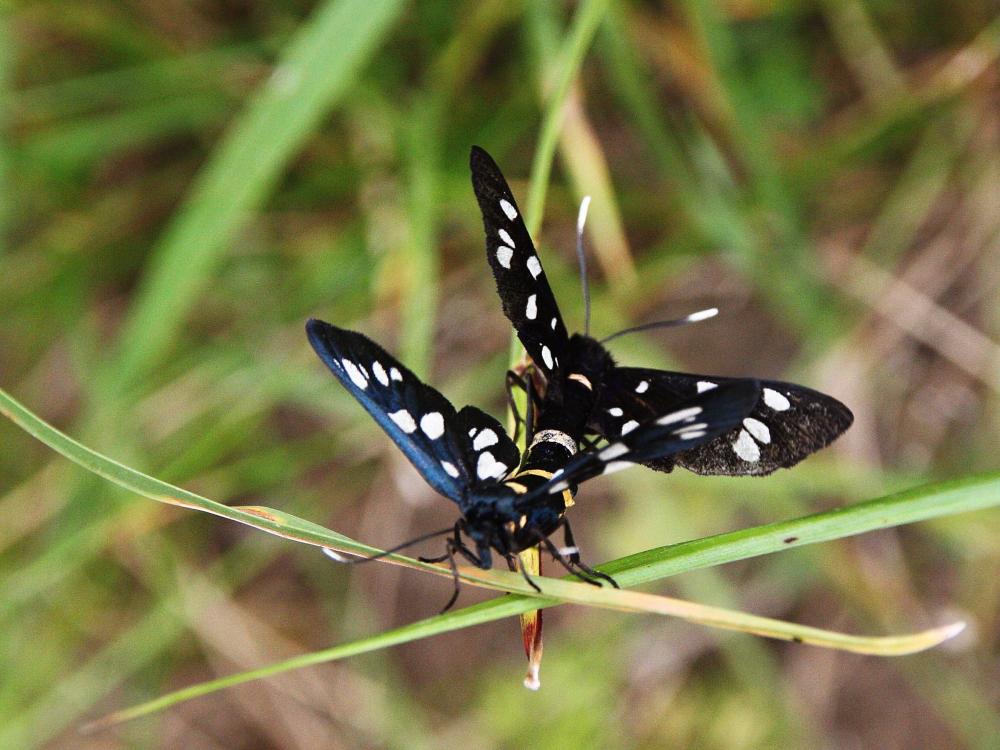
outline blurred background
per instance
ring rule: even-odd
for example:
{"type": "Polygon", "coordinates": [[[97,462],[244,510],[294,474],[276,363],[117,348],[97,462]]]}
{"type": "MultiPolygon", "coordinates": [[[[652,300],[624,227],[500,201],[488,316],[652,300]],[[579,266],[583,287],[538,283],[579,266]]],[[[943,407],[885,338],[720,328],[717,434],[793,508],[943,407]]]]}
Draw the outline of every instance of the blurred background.
{"type": "MultiPolygon", "coordinates": [[[[467,167],[470,144],[484,145],[500,163],[524,209],[547,99],[572,50],[574,24],[587,14],[597,25],[564,111],[538,245],[570,329],[582,328],[582,304],[573,256],[575,209],[582,194],[594,195],[589,227],[595,334],[716,305],[722,314],[707,323],[615,340],[618,361],[719,374],[783,377],[832,393],[854,409],[856,424],[837,444],[794,469],[762,480],[630,471],[586,485],[572,514],[578,540],[593,564],[639,550],[878,497],[901,488],[996,467],[1000,257],[1000,9],[995,2],[893,2],[885,0],[623,2],[136,0],[8,3],[0,41],[0,385],[74,437],[134,467],[226,503],[270,505],[384,546],[449,523],[455,508],[434,494],[309,350],[302,327],[309,315],[369,333],[458,404],[475,403],[501,418],[510,333],[494,291],[467,167]]],[[[973,624],[955,644],[892,661],[728,635],[668,620],[568,607],[548,611],[541,692],[527,692],[518,622],[503,621],[217,693],[94,737],[75,733],[82,721],[180,687],[388,629],[436,614],[451,590],[448,581],[375,564],[344,570],[312,548],[114,490],[0,419],[0,748],[485,748],[534,746],[552,748],[996,748],[999,741],[1000,523],[995,512],[958,516],[680,576],[652,590],[820,626],[865,633],[908,631],[960,616],[973,624]]],[[[466,586],[459,606],[486,596],[466,586]]]]}

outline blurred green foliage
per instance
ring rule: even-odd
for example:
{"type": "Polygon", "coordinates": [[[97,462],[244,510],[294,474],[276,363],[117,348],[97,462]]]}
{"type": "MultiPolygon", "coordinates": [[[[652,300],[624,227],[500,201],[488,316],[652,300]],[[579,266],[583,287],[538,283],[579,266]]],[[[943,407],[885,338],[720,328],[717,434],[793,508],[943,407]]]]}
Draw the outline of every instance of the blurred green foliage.
{"type": "MultiPolygon", "coordinates": [[[[455,511],[419,483],[388,440],[315,361],[301,329],[309,314],[368,332],[459,403],[477,403],[500,415],[508,335],[482,254],[481,226],[466,172],[470,143],[493,152],[524,203],[551,96],[585,13],[595,13],[596,31],[552,136],[556,154],[538,243],[567,320],[583,318],[571,246],[576,201],[584,192],[600,196],[591,219],[596,333],[717,304],[721,316],[688,329],[614,342],[622,362],[794,379],[840,396],[859,418],[837,447],[768,480],[738,480],[628,472],[581,492],[573,522],[591,561],[885,494],[892,489],[996,467],[1000,261],[1000,24],[990,3],[810,2],[403,2],[378,0],[67,3],[45,1],[9,5],[0,39],[0,384],[38,412],[104,453],[218,500],[275,506],[384,546],[445,522],[455,511]]],[[[995,747],[1000,528],[994,512],[960,516],[681,576],[669,588],[689,598],[840,629],[898,630],[960,613],[976,626],[955,648],[890,662],[714,634],[694,627],[562,607],[549,616],[540,694],[524,691],[518,628],[513,619],[219,694],[99,737],[76,736],[79,721],[175,688],[431,615],[446,597],[448,584],[379,566],[345,572],[320,555],[213,519],[138,500],[85,475],[0,421],[0,746],[8,747],[822,747],[995,747]]]]}

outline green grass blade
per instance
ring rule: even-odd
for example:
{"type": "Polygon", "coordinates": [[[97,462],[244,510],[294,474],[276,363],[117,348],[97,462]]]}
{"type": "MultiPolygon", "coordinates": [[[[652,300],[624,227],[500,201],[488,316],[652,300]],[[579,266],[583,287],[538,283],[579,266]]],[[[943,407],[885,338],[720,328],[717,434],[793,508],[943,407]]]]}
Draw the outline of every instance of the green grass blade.
{"type": "Polygon", "coordinates": [[[580,70],[585,56],[608,7],[608,0],[588,0],[581,4],[575,16],[569,33],[560,52],[554,85],[547,101],[532,169],[525,216],[529,234],[537,236],[541,223],[551,168],[557,144],[565,106],[572,82],[580,70]]]}
{"type": "MultiPolygon", "coordinates": [[[[603,566],[625,586],[689,570],[826,540],[946,514],[986,507],[1000,502],[1000,471],[989,475],[910,490],[878,500],[791,521],[757,527],[641,553],[603,566]]],[[[523,596],[503,598],[491,613],[486,606],[474,607],[319,653],[332,660],[397,643],[393,638],[417,638],[460,627],[454,623],[470,610],[492,620],[505,616],[512,601],[524,610],[570,602],[621,610],[669,615],[712,626],[868,654],[897,655],[925,649],[957,634],[964,625],[958,623],[907,636],[869,637],[847,635],[643,593],[590,587],[565,580],[541,579],[546,593],[539,597],[520,577],[506,572],[462,569],[462,578],[476,585],[485,585],[523,596]]],[[[46,444],[102,477],[157,500],[214,513],[295,540],[334,546],[364,553],[372,550],[330,530],[279,511],[253,507],[231,508],[151,478],[88,449],[44,422],[0,389],[0,412],[46,444]]],[[[211,683],[213,689],[314,663],[315,653],[211,683]]],[[[393,562],[424,568],[447,576],[447,571],[400,557],[393,562]]],[[[176,701],[202,694],[196,687],[167,696],[176,701]]],[[[160,699],[144,706],[140,714],[170,705],[160,699]]],[[[134,717],[116,714],[117,720],[134,717]]]]}
{"type": "Polygon", "coordinates": [[[316,11],[290,43],[267,83],[230,131],[202,172],[187,200],[161,242],[134,305],[122,329],[117,358],[112,359],[108,370],[113,380],[126,386],[154,366],[179,328],[184,314],[206,285],[216,264],[248,215],[258,206],[302,143],[355,80],[357,72],[371,56],[404,6],[403,0],[329,0],[316,11]]]}
{"type": "MultiPolygon", "coordinates": [[[[230,687],[308,666],[334,661],[497,619],[495,612],[483,619],[484,607],[480,606],[426,619],[419,622],[346,644],[292,658],[278,663],[194,685],[167,694],[150,701],[110,714],[84,726],[81,731],[92,732],[120,723],[152,714],[183,702],[230,687]]],[[[912,635],[877,638],[866,638],[835,633],[802,626],[788,626],[789,633],[785,639],[836,647],[858,653],[889,655],[909,654],[932,647],[956,635],[964,629],[964,623],[954,623],[912,635]]],[[[745,631],[774,636],[770,626],[762,622],[770,618],[752,618],[762,629],[756,631],[752,625],[745,631]]],[[[567,584],[583,588],[586,584],[567,584]]]]}

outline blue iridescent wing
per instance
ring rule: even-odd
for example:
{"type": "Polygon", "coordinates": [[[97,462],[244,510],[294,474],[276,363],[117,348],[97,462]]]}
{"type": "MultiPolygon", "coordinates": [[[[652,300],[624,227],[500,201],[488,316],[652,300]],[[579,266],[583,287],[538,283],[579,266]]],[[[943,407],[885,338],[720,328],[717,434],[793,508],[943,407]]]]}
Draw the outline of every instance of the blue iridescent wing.
{"type": "Polygon", "coordinates": [[[309,341],[324,363],[394,441],[431,486],[440,493],[458,503],[472,484],[499,480],[517,466],[517,449],[495,419],[473,407],[466,407],[458,412],[442,394],[422,381],[381,347],[360,333],[338,328],[322,321],[312,319],[306,325],[309,341]]]}

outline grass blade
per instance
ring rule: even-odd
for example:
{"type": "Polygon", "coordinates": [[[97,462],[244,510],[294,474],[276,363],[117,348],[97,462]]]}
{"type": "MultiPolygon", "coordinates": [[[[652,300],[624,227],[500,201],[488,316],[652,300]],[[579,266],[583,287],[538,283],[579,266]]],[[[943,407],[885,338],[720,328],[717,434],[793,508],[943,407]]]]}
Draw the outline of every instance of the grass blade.
{"type": "Polygon", "coordinates": [[[360,69],[380,43],[405,3],[400,0],[329,0],[316,11],[290,43],[269,80],[215,152],[162,241],[122,330],[117,358],[112,359],[108,371],[114,381],[127,386],[156,363],[179,328],[184,314],[205,286],[217,261],[248,215],[259,205],[290,159],[336,101],[348,90],[360,69]]]}
{"type": "MultiPolygon", "coordinates": [[[[968,479],[904,492],[894,496],[812,516],[649,551],[603,566],[627,586],[669,574],[669,561],[684,558],[686,564],[672,573],[705,566],[715,551],[715,564],[733,559],[804,544],[919,519],[1000,502],[995,489],[1000,480],[1000,472],[976,480],[968,479]],[[995,491],[978,492],[984,481],[995,491]]],[[[507,572],[461,568],[461,577],[469,582],[522,595],[518,614],[540,607],[570,602],[624,611],[642,612],[673,616],[711,626],[866,654],[901,655],[929,648],[959,633],[965,624],[956,623],[910,635],[882,637],[854,636],[640,592],[591,587],[577,582],[544,578],[545,595],[540,596],[519,576],[507,572]]],[[[31,434],[89,470],[134,491],[160,501],[210,512],[295,540],[366,554],[374,550],[332,531],[280,511],[257,507],[231,508],[147,476],[92,451],[50,426],[0,390],[0,412],[31,434]]],[[[334,660],[392,643],[392,636],[418,637],[454,629],[454,618],[467,611],[483,612],[483,606],[422,621],[431,624],[429,634],[414,625],[318,653],[334,660]]],[[[312,663],[309,655],[210,683],[214,689],[312,663]]],[[[165,699],[177,702],[203,693],[186,689],[144,705],[139,713],[116,714],[116,722],[174,704],[165,699]]],[[[445,569],[398,556],[392,562],[448,575],[445,569]]],[[[487,620],[507,616],[507,612],[487,612],[487,620]]],[[[500,602],[510,605],[510,596],[500,602]]]]}

